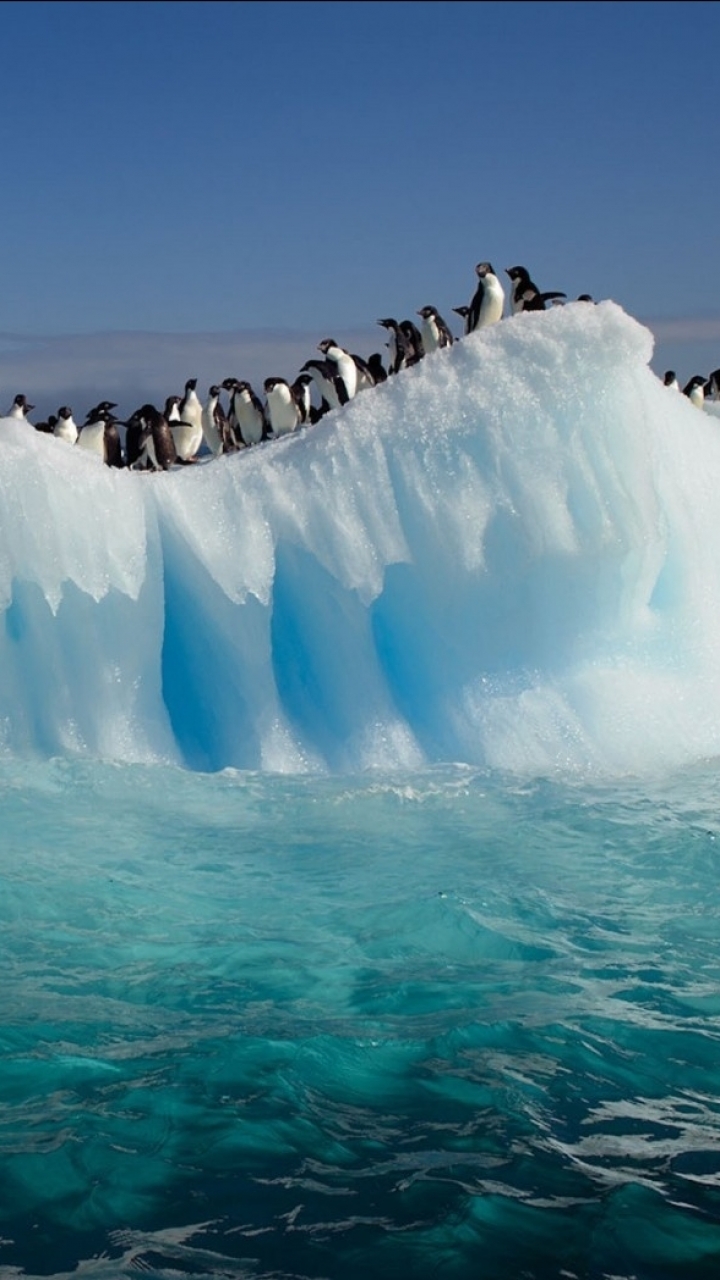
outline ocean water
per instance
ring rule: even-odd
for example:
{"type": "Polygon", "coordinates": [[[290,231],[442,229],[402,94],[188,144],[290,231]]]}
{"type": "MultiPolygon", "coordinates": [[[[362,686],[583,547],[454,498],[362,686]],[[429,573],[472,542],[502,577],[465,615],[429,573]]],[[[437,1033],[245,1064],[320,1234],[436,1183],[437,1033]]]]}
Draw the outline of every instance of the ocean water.
{"type": "Polygon", "coordinates": [[[199,1277],[280,1280],[716,1280],[720,1272],[720,930],[718,918],[718,761],[720,757],[720,438],[716,405],[700,411],[651,373],[652,336],[612,303],[576,304],[510,319],[439,352],[306,431],[229,457],[150,477],[114,471],[24,424],[0,419],[0,1277],[199,1277]]]}
{"type": "Polygon", "coordinates": [[[518,778],[460,765],[389,776],[285,777],[229,770],[210,776],[171,768],[56,761],[0,767],[2,985],[0,989],[0,1274],[29,1276],[359,1277],[631,1277],[641,1280],[717,1277],[720,1262],[720,827],[716,761],[655,780],[604,783],[518,778]]]}

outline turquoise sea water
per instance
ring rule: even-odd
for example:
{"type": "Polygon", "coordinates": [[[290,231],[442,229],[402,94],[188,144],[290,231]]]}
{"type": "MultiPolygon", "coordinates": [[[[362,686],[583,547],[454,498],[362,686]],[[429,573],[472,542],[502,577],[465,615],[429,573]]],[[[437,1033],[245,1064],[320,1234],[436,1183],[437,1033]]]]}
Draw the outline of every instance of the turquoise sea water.
{"type": "Polygon", "coordinates": [[[0,1275],[110,1277],[417,1277],[698,1279],[720,1275],[720,937],[718,899],[720,809],[714,763],[643,784],[529,781],[463,767],[335,779],[64,762],[29,764],[0,764],[0,1275]]]}

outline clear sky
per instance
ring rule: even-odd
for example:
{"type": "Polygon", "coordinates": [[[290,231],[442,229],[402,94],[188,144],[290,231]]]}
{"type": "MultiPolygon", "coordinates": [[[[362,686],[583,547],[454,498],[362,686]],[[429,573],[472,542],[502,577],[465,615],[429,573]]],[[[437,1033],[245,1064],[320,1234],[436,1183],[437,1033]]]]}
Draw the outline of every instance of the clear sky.
{"type": "Polygon", "coordinates": [[[453,322],[452,307],[470,300],[476,261],[526,265],[541,288],[612,298],[653,327],[660,342],[656,364],[676,364],[681,377],[720,366],[720,253],[717,148],[720,94],[713,53],[720,38],[720,4],[704,3],[270,3],[31,3],[0,3],[3,52],[0,122],[5,181],[0,259],[0,390],[42,395],[55,359],[72,385],[73,358],[127,375],[137,382],[137,348],[157,362],[155,337],[100,340],[102,334],[180,335],[176,364],[193,363],[193,335],[208,364],[186,376],[295,376],[295,354],[326,336],[353,335],[360,355],[380,347],[378,316],[408,317],[429,301],[453,322]],[[260,348],[275,367],[243,369],[243,343],[261,330],[278,332],[260,348]],[[238,351],[233,367],[212,368],[212,337],[238,351]]]}

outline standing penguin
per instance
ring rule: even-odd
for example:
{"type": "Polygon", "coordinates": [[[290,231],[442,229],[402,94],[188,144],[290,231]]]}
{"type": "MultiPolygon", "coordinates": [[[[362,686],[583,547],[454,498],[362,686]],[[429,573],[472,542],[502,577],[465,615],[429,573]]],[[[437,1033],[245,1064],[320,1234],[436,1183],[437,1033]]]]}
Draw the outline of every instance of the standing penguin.
{"type": "Polygon", "coordinates": [[[513,314],[525,311],[545,310],[546,302],[566,298],[567,294],[556,291],[541,293],[530,277],[526,268],[522,266],[515,266],[505,270],[512,283],[511,298],[511,308],[513,314]]]}
{"type": "Polygon", "coordinates": [[[22,393],[15,396],[12,405],[5,416],[11,418],[27,421],[27,415],[36,407],[29,403],[26,396],[22,393]]]}
{"type": "Polygon", "coordinates": [[[215,457],[236,447],[234,441],[230,442],[230,429],[226,414],[220,403],[220,387],[216,385],[211,385],[208,394],[208,398],[202,409],[202,425],[203,435],[207,446],[211,453],[215,457]]]}
{"type": "Polygon", "coordinates": [[[85,423],[78,432],[77,446],[94,454],[102,460],[107,466],[122,467],[123,463],[119,433],[117,427],[117,421],[112,412],[116,406],[113,402],[103,401],[88,412],[85,423]]]}
{"type": "Polygon", "coordinates": [[[134,469],[161,470],[168,470],[177,462],[177,453],[172,430],[165,416],[152,404],[146,403],[129,419],[126,440],[128,462],[134,469]],[[130,452],[138,454],[131,463],[130,452]],[[132,446],[128,438],[131,430],[133,434],[132,446]],[[135,434],[139,425],[139,434],[135,434]]]}
{"type": "Polygon", "coordinates": [[[382,356],[380,352],[374,352],[368,357],[367,366],[370,375],[375,385],[379,385],[387,380],[388,374],[382,362],[382,356]]]}
{"type": "Polygon", "coordinates": [[[200,405],[199,400],[195,393],[196,378],[186,383],[186,392],[184,397],[173,395],[166,398],[164,414],[173,436],[177,455],[177,461],[182,464],[194,463],[203,440],[202,421],[202,405],[199,415],[195,412],[195,401],[200,405]],[[184,420],[181,410],[191,393],[195,400],[191,400],[190,408],[192,420],[184,420]]]}
{"type": "Polygon", "coordinates": [[[706,379],[700,375],[694,375],[688,382],[683,389],[683,394],[687,396],[696,407],[702,408],[704,404],[704,390],[706,379]]]}
{"type": "Polygon", "coordinates": [[[301,410],[301,425],[314,424],[317,420],[317,412],[312,404],[311,391],[313,380],[312,375],[308,372],[300,372],[290,388],[301,410]]]}
{"type": "Polygon", "coordinates": [[[273,433],[277,437],[293,432],[301,422],[301,410],[290,385],[285,379],[278,377],[269,377],[264,380],[264,388],[267,400],[268,416],[273,433]]]}
{"type": "Polygon", "coordinates": [[[268,425],[265,410],[260,399],[248,381],[228,378],[223,381],[223,388],[229,391],[230,399],[230,420],[234,422],[237,445],[251,446],[259,443],[267,436],[268,425]]]}
{"type": "Polygon", "coordinates": [[[495,323],[502,319],[505,297],[503,288],[489,261],[477,264],[475,270],[478,280],[477,287],[469,306],[468,325],[468,333],[495,323]]]}
{"type": "Polygon", "coordinates": [[[78,437],[79,429],[73,418],[72,409],[67,406],[63,406],[58,409],[57,419],[52,433],[57,437],[71,444],[76,444],[78,437]]]}
{"type": "Polygon", "coordinates": [[[356,363],[350,353],[343,349],[332,339],[324,339],[318,344],[318,348],[336,368],[336,377],[341,378],[345,388],[345,403],[354,397],[357,391],[358,372],[356,363]]]}
{"type": "Polygon", "coordinates": [[[314,381],[321,399],[320,416],[333,409],[339,408],[347,402],[347,393],[344,380],[338,376],[337,365],[329,360],[310,359],[303,364],[301,372],[310,374],[314,381]]]}
{"type": "Polygon", "coordinates": [[[462,318],[464,327],[463,330],[465,337],[470,331],[469,325],[470,321],[470,307],[466,305],[454,307],[451,309],[462,318]]]}
{"type": "Polygon", "coordinates": [[[389,353],[388,364],[388,374],[395,374],[408,365],[412,357],[412,353],[409,348],[407,340],[399,324],[394,318],[390,318],[378,319],[377,323],[388,332],[388,349],[389,353]]]}
{"type": "Polygon", "coordinates": [[[203,441],[202,405],[196,391],[197,379],[193,378],[186,381],[185,392],[178,407],[180,423],[186,428],[182,433],[172,430],[176,440],[176,446],[180,460],[187,462],[195,461],[203,441]],[[181,439],[182,445],[178,445],[178,435],[181,439]]]}
{"type": "Polygon", "coordinates": [[[679,390],[679,384],[675,370],[667,370],[664,375],[664,386],[669,387],[675,390],[679,390]]]}
{"type": "Polygon", "coordinates": [[[422,318],[421,333],[424,349],[427,353],[453,345],[453,337],[448,326],[435,307],[430,305],[420,308],[417,313],[422,318]]]}

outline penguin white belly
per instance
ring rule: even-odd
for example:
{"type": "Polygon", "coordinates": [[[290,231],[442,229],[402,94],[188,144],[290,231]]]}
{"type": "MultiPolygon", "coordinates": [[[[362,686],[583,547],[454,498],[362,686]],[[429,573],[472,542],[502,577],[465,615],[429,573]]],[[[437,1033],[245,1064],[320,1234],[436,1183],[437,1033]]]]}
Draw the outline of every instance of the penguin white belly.
{"type": "Polygon", "coordinates": [[[90,452],[96,454],[103,462],[105,458],[105,422],[101,422],[94,424],[90,424],[82,428],[79,434],[76,442],[78,446],[90,452]]]}
{"type": "Polygon", "coordinates": [[[438,328],[436,322],[432,319],[423,319],[421,327],[421,334],[426,355],[440,348],[440,337],[438,328]]]}
{"type": "Polygon", "coordinates": [[[357,391],[357,367],[352,359],[347,353],[343,352],[336,348],[332,348],[328,354],[337,366],[338,373],[343,380],[347,391],[348,399],[352,399],[355,395],[357,391]]]}
{"type": "Polygon", "coordinates": [[[73,422],[61,421],[56,426],[53,433],[55,437],[74,445],[78,440],[78,431],[76,426],[73,422]]]}
{"type": "Polygon", "coordinates": [[[268,392],[267,398],[272,427],[275,434],[280,435],[292,432],[298,424],[299,414],[297,406],[288,388],[284,387],[278,387],[268,392]]]}
{"type": "Polygon", "coordinates": [[[253,404],[249,396],[245,393],[241,393],[235,397],[234,404],[235,415],[243,441],[248,445],[260,443],[262,439],[263,429],[262,415],[253,404]]]}
{"type": "Polygon", "coordinates": [[[198,425],[182,422],[170,424],[177,454],[181,460],[186,461],[195,457],[200,447],[203,438],[202,425],[198,429],[198,425]]]}
{"type": "Polygon", "coordinates": [[[204,408],[202,416],[202,430],[204,438],[208,448],[213,456],[218,456],[222,451],[223,443],[215,423],[211,409],[204,408]]]}
{"type": "Polygon", "coordinates": [[[478,327],[483,327],[496,323],[502,318],[504,305],[504,292],[499,281],[486,278],[485,289],[479,316],[478,327]]]}

